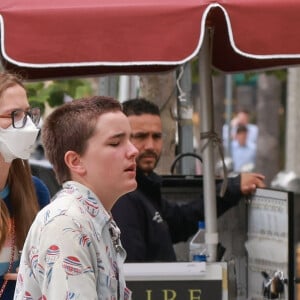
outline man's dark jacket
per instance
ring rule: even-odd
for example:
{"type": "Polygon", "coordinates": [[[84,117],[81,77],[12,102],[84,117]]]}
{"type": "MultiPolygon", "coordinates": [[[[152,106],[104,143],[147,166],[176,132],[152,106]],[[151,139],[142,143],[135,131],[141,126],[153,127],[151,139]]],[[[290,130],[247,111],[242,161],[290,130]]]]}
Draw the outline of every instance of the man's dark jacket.
{"type": "MultiPolygon", "coordinates": [[[[161,186],[162,178],[154,172],[147,176],[138,170],[136,179],[139,187],[134,191],[122,196],[113,207],[112,212],[113,217],[117,223],[121,230],[121,241],[127,253],[127,258],[126,262],[171,262],[176,260],[173,244],[181,241],[185,241],[198,230],[198,221],[204,219],[204,204],[203,195],[199,195],[199,199],[183,205],[179,205],[170,202],[163,198],[161,194],[161,186]]],[[[228,186],[224,198],[217,197],[217,210],[218,216],[222,215],[227,210],[237,204],[239,200],[242,196],[240,190],[240,176],[228,179],[228,186]]]]}

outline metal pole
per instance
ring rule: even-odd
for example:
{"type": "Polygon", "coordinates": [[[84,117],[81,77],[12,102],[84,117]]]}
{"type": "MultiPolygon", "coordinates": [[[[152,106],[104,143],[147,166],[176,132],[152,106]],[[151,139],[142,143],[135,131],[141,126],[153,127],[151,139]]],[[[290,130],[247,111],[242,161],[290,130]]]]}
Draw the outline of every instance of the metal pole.
{"type": "MultiPolygon", "coordinates": [[[[205,221],[206,223],[206,242],[208,246],[208,261],[212,262],[216,261],[217,255],[217,246],[218,242],[217,223],[216,198],[215,175],[214,151],[212,143],[204,139],[204,143],[208,142],[207,146],[204,149],[202,155],[203,160],[204,192],[205,221]]],[[[213,32],[212,28],[206,28],[203,43],[199,55],[200,92],[201,133],[214,133],[214,121],[213,106],[212,89],[211,66],[211,50],[212,36],[213,32]]]]}
{"type": "Polygon", "coordinates": [[[98,93],[99,95],[103,95],[110,96],[116,98],[117,96],[117,80],[116,76],[106,76],[104,77],[100,77],[98,81],[98,86],[99,88],[98,93]]]}
{"type": "MultiPolygon", "coordinates": [[[[179,81],[184,95],[180,95],[180,96],[177,102],[178,104],[178,121],[179,149],[179,153],[194,153],[193,142],[193,124],[192,122],[193,108],[191,96],[192,79],[191,78],[191,66],[189,62],[185,66],[184,71],[182,77],[179,81]]],[[[180,168],[181,174],[195,174],[195,158],[187,157],[180,162],[180,168]]]]}
{"type": "Polygon", "coordinates": [[[228,132],[226,132],[227,136],[226,137],[226,142],[225,155],[231,157],[231,132],[231,127],[232,107],[232,76],[231,74],[227,74],[225,78],[226,78],[226,121],[228,132]]]}

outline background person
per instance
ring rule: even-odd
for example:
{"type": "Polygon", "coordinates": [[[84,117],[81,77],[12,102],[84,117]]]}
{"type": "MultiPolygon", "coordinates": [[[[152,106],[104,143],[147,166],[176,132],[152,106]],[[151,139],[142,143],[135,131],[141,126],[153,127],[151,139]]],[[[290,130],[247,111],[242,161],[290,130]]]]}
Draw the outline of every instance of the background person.
{"type": "Polygon", "coordinates": [[[63,185],[61,189],[54,197],[50,204],[39,213],[30,230],[23,249],[15,295],[14,299],[46,299],[50,300],[67,299],[113,299],[124,300],[131,299],[131,292],[126,288],[123,272],[123,263],[126,254],[120,243],[120,231],[111,217],[110,210],[120,196],[135,189],[137,185],[135,180],[136,170],[135,158],[138,152],[129,139],[131,130],[128,119],[123,113],[119,102],[111,98],[97,96],[67,103],[59,107],[47,117],[42,128],[42,140],[46,155],[53,167],[59,183],[63,185]]]}
{"type": "Polygon", "coordinates": [[[258,134],[259,134],[258,126],[255,124],[250,123],[250,114],[248,110],[244,109],[240,109],[236,114],[236,116],[231,120],[230,127],[230,135],[229,132],[229,128],[228,124],[224,124],[222,130],[223,144],[225,148],[229,146],[230,146],[232,140],[234,140],[236,135],[237,129],[239,125],[242,125],[247,127],[247,143],[251,143],[252,144],[257,145],[258,134]]]}
{"type": "Polygon", "coordinates": [[[0,299],[12,299],[14,294],[16,274],[11,273],[15,273],[19,263],[19,251],[21,251],[29,228],[39,209],[49,203],[50,196],[47,187],[38,178],[31,175],[30,169],[27,161],[36,138],[39,131],[36,127],[39,121],[40,115],[39,109],[34,108],[30,109],[25,89],[21,79],[15,75],[6,72],[0,74],[0,299]]]}
{"type": "Polygon", "coordinates": [[[255,166],[256,156],[256,145],[248,140],[248,128],[244,125],[239,125],[236,132],[235,139],[231,143],[231,154],[233,162],[233,171],[237,172],[248,171],[253,171],[255,166]]]}
{"type": "MultiPolygon", "coordinates": [[[[198,221],[204,219],[203,195],[199,195],[199,199],[185,205],[180,206],[169,202],[161,196],[161,178],[154,170],[160,158],[163,143],[162,138],[162,124],[159,109],[155,104],[144,99],[132,99],[123,103],[123,111],[128,117],[131,127],[131,140],[139,151],[137,158],[137,180],[138,186],[136,190],[121,197],[112,209],[113,216],[122,232],[121,239],[127,254],[127,262],[159,262],[176,261],[176,256],[173,248],[173,244],[181,241],[185,241],[198,230],[198,221]]],[[[237,204],[243,194],[248,194],[252,192],[258,187],[264,187],[264,177],[260,174],[245,174],[230,179],[224,198],[217,198],[217,212],[219,216],[233,206],[237,204]]]]}

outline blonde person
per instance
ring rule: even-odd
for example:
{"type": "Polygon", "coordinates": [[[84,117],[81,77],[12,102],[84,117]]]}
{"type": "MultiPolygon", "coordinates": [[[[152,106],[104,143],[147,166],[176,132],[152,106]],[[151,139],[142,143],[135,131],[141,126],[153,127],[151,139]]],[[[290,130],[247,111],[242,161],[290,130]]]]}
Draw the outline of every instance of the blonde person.
{"type": "Polygon", "coordinates": [[[54,168],[58,181],[63,186],[49,205],[40,212],[32,225],[24,246],[22,254],[16,290],[14,299],[45,299],[49,300],[66,299],[116,299],[120,300],[131,299],[131,293],[126,286],[122,269],[125,258],[125,252],[120,242],[120,232],[113,219],[110,212],[112,207],[120,196],[136,188],[136,165],[135,161],[138,151],[130,141],[130,127],[128,119],[123,113],[119,102],[111,98],[96,96],[90,98],[78,100],[65,104],[56,109],[44,122],[42,132],[42,138],[46,156],[54,168]]]}
{"type": "Polygon", "coordinates": [[[29,228],[39,209],[49,203],[49,192],[45,185],[37,178],[32,176],[30,170],[27,160],[28,159],[39,130],[36,126],[39,121],[40,115],[39,109],[35,108],[30,109],[25,89],[21,80],[15,75],[4,72],[0,74],[0,299],[13,299],[14,289],[15,289],[16,269],[19,263],[19,253],[22,249],[29,228]]]}

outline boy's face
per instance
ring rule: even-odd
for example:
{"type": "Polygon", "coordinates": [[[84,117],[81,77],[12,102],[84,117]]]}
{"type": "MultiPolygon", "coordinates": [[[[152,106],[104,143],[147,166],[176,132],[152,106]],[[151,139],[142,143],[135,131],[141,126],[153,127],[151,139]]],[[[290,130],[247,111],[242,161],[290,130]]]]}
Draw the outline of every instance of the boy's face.
{"type": "Polygon", "coordinates": [[[236,139],[241,146],[245,146],[246,145],[247,137],[247,132],[245,131],[243,131],[236,134],[236,139]]]}
{"type": "Polygon", "coordinates": [[[135,179],[136,171],[136,164],[135,159],[138,153],[138,151],[130,141],[130,127],[128,119],[121,111],[104,113],[98,118],[94,135],[87,141],[87,149],[84,154],[79,158],[84,168],[84,173],[83,177],[84,183],[93,190],[102,202],[109,201],[135,189],[137,184],[135,179]]]}

